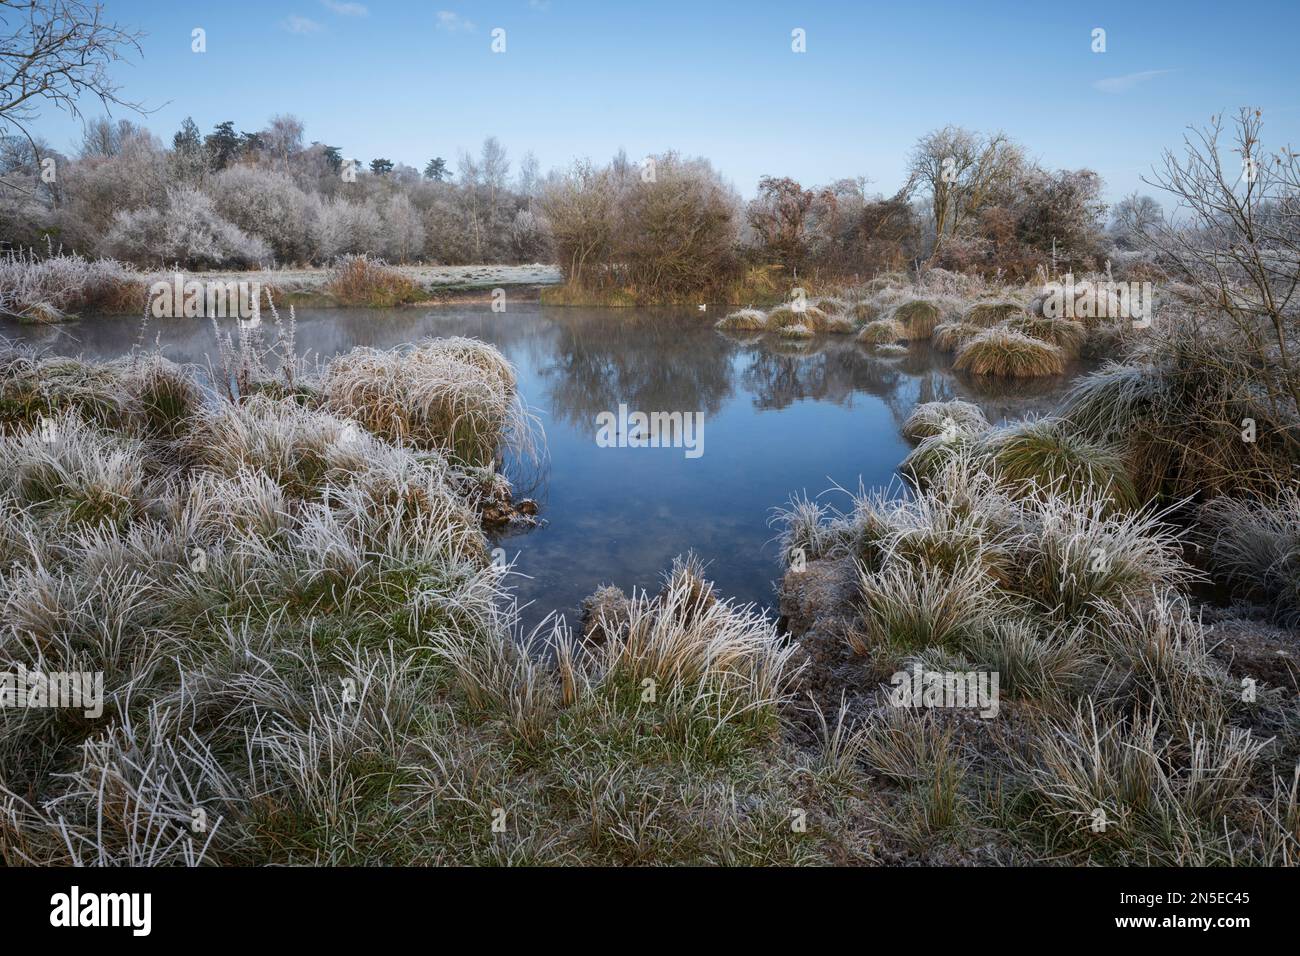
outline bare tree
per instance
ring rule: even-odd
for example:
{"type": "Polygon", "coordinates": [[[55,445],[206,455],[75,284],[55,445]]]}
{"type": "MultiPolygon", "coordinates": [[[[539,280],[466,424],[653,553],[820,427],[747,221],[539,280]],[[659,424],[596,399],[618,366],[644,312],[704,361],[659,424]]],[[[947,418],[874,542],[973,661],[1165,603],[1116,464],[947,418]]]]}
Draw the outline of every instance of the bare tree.
{"type": "Polygon", "coordinates": [[[103,3],[80,0],[0,0],[0,124],[16,129],[30,140],[29,126],[42,103],[52,104],[78,118],[82,116],[79,101],[85,95],[95,96],[108,111],[115,105],[143,113],[142,104],[126,100],[120,94],[120,87],[109,75],[109,66],[124,59],[133,51],[139,54],[141,34],[104,20],[103,3]]]}
{"type": "Polygon", "coordinates": [[[762,176],[759,182],[757,197],[749,203],[747,210],[748,221],[759,237],[762,247],[780,264],[793,271],[800,267],[808,254],[806,221],[816,196],[813,191],[804,189],[798,182],[788,177],[762,176]]]}
{"type": "Polygon", "coordinates": [[[567,280],[594,288],[608,281],[608,267],[612,258],[615,236],[615,189],[608,169],[594,167],[590,162],[578,161],[566,172],[552,175],[542,193],[541,206],[550,223],[557,257],[567,280]]]}
{"type": "MultiPolygon", "coordinates": [[[[1148,183],[1174,197],[1176,207],[1153,229],[1137,237],[1156,252],[1165,268],[1194,287],[1204,307],[1191,313],[1191,329],[1204,344],[1197,352],[1209,375],[1232,385],[1271,419],[1258,423],[1258,441],[1282,444],[1289,460],[1300,459],[1300,371],[1295,362],[1300,340],[1300,301],[1295,297],[1300,280],[1300,157],[1288,147],[1271,153],[1261,144],[1262,113],[1243,108],[1232,123],[1232,143],[1221,151],[1222,117],[1215,117],[1204,129],[1193,129],[1184,137],[1182,156],[1168,149],[1148,183]]],[[[1240,415],[1227,406],[1218,415],[1220,425],[1231,430],[1240,427],[1240,415]]]]}
{"type": "Polygon", "coordinates": [[[957,235],[964,225],[975,220],[982,209],[1012,184],[1021,171],[1024,163],[1022,149],[1001,133],[986,136],[958,127],[948,126],[924,135],[914,148],[910,158],[909,173],[911,178],[929,190],[935,227],[935,249],[937,253],[946,236],[957,235]]]}
{"type": "Polygon", "coordinates": [[[1300,271],[1300,157],[1288,147],[1271,154],[1261,144],[1262,113],[1243,108],[1233,123],[1233,144],[1226,150],[1238,158],[1225,160],[1219,145],[1224,129],[1222,118],[1216,116],[1206,128],[1192,129],[1185,137],[1182,157],[1167,149],[1148,183],[1172,195],[1177,206],[1156,228],[1140,236],[1182,278],[1193,285],[1209,309],[1199,331],[1214,336],[1220,323],[1227,322],[1226,334],[1217,335],[1222,372],[1246,383],[1251,393],[1263,399],[1278,425],[1277,436],[1300,453],[1300,370],[1296,364],[1300,271]]]}
{"type": "Polygon", "coordinates": [[[1142,244],[1142,237],[1150,235],[1159,225],[1163,218],[1163,211],[1160,205],[1154,198],[1134,192],[1117,203],[1113,210],[1109,230],[1121,248],[1133,248],[1142,244]]]}

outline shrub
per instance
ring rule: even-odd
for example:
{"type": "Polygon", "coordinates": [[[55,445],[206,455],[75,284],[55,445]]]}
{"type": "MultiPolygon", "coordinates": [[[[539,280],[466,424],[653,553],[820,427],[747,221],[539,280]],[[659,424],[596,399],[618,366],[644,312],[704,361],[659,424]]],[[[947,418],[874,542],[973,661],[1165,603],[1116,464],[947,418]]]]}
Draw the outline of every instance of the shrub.
{"type": "Polygon", "coordinates": [[[705,159],[682,159],[673,151],[654,157],[655,175],[649,182],[640,182],[626,193],[622,207],[624,226],[615,236],[630,284],[640,295],[655,301],[676,301],[711,290],[721,290],[737,275],[738,267],[734,252],[739,226],[739,198],[705,159]]]}
{"type": "Polygon", "coordinates": [[[953,368],[974,374],[1004,377],[1040,377],[1063,374],[1064,368],[1062,353],[1057,347],[1009,330],[995,328],[987,330],[960,347],[953,368]]]}
{"type": "Polygon", "coordinates": [[[281,264],[303,263],[310,260],[314,252],[312,237],[316,234],[319,203],[299,188],[290,176],[284,173],[240,165],[225,169],[214,178],[208,188],[217,213],[249,235],[258,237],[266,242],[275,258],[281,264]]]}
{"type": "Polygon", "coordinates": [[[350,202],[340,196],[321,203],[317,218],[314,258],[319,261],[329,262],[339,257],[375,255],[382,247],[384,239],[384,223],[376,210],[367,204],[350,202]]]}
{"type": "Polygon", "coordinates": [[[416,301],[422,297],[423,291],[419,284],[403,273],[379,260],[363,255],[345,255],[333,267],[325,287],[341,304],[377,307],[391,307],[416,301]]]}
{"type": "Polygon", "coordinates": [[[588,162],[576,162],[571,169],[550,179],[542,193],[541,206],[550,223],[557,259],[566,280],[582,288],[602,289],[616,278],[609,267],[615,255],[617,224],[617,190],[609,169],[595,166],[588,162]]]}
{"type": "MultiPolygon", "coordinates": [[[[405,193],[395,193],[384,203],[382,217],[382,235],[379,252],[390,261],[408,263],[420,259],[426,240],[425,229],[419,212],[405,193]]],[[[529,241],[527,237],[520,236],[523,242],[529,241]]]]}

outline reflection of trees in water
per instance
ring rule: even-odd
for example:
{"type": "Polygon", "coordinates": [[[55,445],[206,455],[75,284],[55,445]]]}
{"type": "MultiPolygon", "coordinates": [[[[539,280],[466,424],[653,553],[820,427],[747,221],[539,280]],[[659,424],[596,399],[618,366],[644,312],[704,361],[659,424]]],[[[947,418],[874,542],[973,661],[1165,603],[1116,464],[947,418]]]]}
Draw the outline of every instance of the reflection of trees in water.
{"type": "Polygon", "coordinates": [[[850,340],[835,338],[787,342],[771,336],[731,337],[748,361],[741,375],[743,386],[754,394],[755,408],[782,409],[797,401],[808,399],[850,405],[855,394],[867,394],[881,399],[900,428],[916,404],[960,398],[980,406],[992,422],[1052,412],[1078,370],[1064,378],[1021,380],[978,379],[952,372],[952,357],[934,350],[925,343],[913,343],[906,356],[884,357],[850,340]]]}
{"type": "Polygon", "coordinates": [[[616,410],[621,401],[634,410],[716,413],[732,392],[732,356],[736,348],[697,318],[662,312],[644,313],[574,310],[554,310],[547,313],[557,332],[549,362],[540,367],[540,374],[550,382],[550,404],[555,417],[581,427],[592,426],[596,413],[616,410]]]}
{"type": "Polygon", "coordinates": [[[770,337],[745,349],[748,363],[742,374],[742,382],[754,395],[755,408],[781,410],[794,402],[808,399],[850,405],[855,394],[876,396],[891,406],[895,401],[906,402],[916,391],[909,385],[917,376],[929,372],[933,362],[932,357],[911,354],[893,359],[875,355],[851,340],[840,338],[826,338],[809,341],[801,347],[770,337]]]}

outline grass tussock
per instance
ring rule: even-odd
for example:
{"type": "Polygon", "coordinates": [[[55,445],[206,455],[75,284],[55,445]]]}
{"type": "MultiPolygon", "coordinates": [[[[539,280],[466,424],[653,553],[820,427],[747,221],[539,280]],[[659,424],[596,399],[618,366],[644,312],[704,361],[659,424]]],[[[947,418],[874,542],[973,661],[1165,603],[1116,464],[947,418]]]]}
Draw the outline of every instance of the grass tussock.
{"type": "Polygon", "coordinates": [[[954,352],[966,342],[980,334],[984,330],[979,326],[964,322],[953,323],[945,322],[935,327],[931,341],[935,349],[944,352],[954,352]]]}
{"type": "Polygon", "coordinates": [[[471,338],[432,339],[409,348],[382,350],[360,348],[332,360],[326,365],[320,381],[326,410],[356,422],[386,440],[444,452],[457,461],[476,466],[492,465],[499,448],[502,433],[526,442],[530,434],[529,418],[519,400],[514,371],[494,348],[471,338]]]}
{"type": "Polygon", "coordinates": [[[891,318],[904,329],[904,338],[911,340],[922,340],[930,338],[935,328],[942,320],[943,313],[938,305],[931,301],[923,299],[915,299],[898,304],[891,313],[891,318]]]}
{"type": "Polygon", "coordinates": [[[1080,380],[1065,398],[1060,415],[1093,439],[1115,444],[1121,451],[1143,497],[1208,499],[1223,495],[1267,499],[1292,481],[1300,459],[1292,435],[1296,427],[1283,406],[1268,400],[1265,382],[1242,377],[1240,367],[1225,365],[1222,356],[1232,343],[1201,335],[1173,325],[1147,340],[1122,361],[1110,363],[1080,380]]]}
{"type": "Polygon", "coordinates": [[[953,368],[976,375],[1009,378],[1028,378],[1061,375],[1064,370],[1064,358],[1060,349],[1053,345],[1007,329],[993,328],[965,342],[958,352],[953,368]]]}
{"type": "MultiPolygon", "coordinates": [[[[854,840],[836,821],[825,774],[812,793],[799,782],[809,763],[782,738],[781,722],[802,665],[770,616],[719,597],[695,559],[676,562],[657,595],[609,593],[592,609],[601,626],[584,640],[554,622],[523,635],[502,569],[493,564],[459,464],[437,450],[451,443],[430,430],[426,449],[395,443],[327,407],[327,387],[280,398],[263,391],[189,404],[190,395],[166,366],[143,363],[133,375],[13,353],[6,374],[41,393],[41,374],[118,402],[65,401],[47,429],[14,416],[0,439],[8,468],[0,479],[1,670],[91,671],[104,674],[103,713],[88,717],[81,708],[0,708],[0,858],[8,865],[800,864],[829,861],[830,847],[854,840]],[[814,827],[791,825],[796,807],[814,827]],[[135,390],[106,387],[138,379],[135,390]]],[[[514,374],[481,349],[453,341],[444,348],[493,390],[514,374]]],[[[366,352],[344,368],[351,377],[395,371],[366,352]]]]}
{"type": "Polygon", "coordinates": [[[1021,303],[1013,301],[980,301],[972,304],[962,315],[962,322],[982,328],[989,328],[1026,316],[1026,309],[1021,303]]]}
{"type": "Polygon", "coordinates": [[[767,314],[766,328],[779,333],[783,329],[794,326],[801,326],[815,333],[824,332],[829,317],[827,313],[815,305],[807,304],[801,309],[797,309],[793,305],[785,304],[772,309],[767,314]]]}
{"type": "Polygon", "coordinates": [[[88,259],[78,254],[54,254],[41,258],[30,252],[11,252],[0,257],[0,314],[35,323],[57,322],[89,313],[120,314],[141,314],[145,306],[148,284],[147,278],[131,267],[110,259],[88,259]]]}
{"type": "Polygon", "coordinates": [[[419,284],[405,274],[382,261],[364,254],[343,256],[333,266],[325,288],[342,305],[388,308],[417,301],[425,297],[419,284]]]}
{"type": "Polygon", "coordinates": [[[1013,331],[1050,344],[1060,349],[1063,355],[1069,358],[1078,357],[1087,336],[1087,332],[1083,324],[1069,319],[1022,316],[1008,321],[1005,327],[1013,331]]]}
{"type": "Polygon", "coordinates": [[[906,330],[897,322],[892,319],[878,319],[866,323],[857,334],[857,341],[875,346],[895,344],[906,338],[906,330]]]}
{"type": "Polygon", "coordinates": [[[978,434],[987,430],[990,426],[982,410],[974,404],[959,400],[923,403],[915,406],[902,427],[902,435],[913,443],[935,436],[947,435],[952,438],[959,431],[978,434]]]}
{"type": "Polygon", "coordinates": [[[990,432],[984,436],[983,444],[1000,478],[1018,493],[1030,495],[1046,492],[1068,498],[1085,498],[1099,491],[1116,509],[1132,509],[1138,505],[1138,497],[1121,455],[1115,448],[1094,442],[1072,430],[1059,419],[1044,418],[1025,420],[990,432]]]}
{"type": "Polygon", "coordinates": [[[1254,500],[1228,497],[1217,498],[1204,505],[1200,514],[1208,547],[1209,563],[1213,571],[1254,599],[1267,603],[1281,622],[1293,627],[1300,618],[1300,492],[1294,487],[1279,489],[1274,497],[1254,500]]]}
{"type": "Polygon", "coordinates": [[[742,331],[761,331],[767,328],[767,314],[762,310],[750,308],[745,308],[729,314],[716,323],[716,327],[723,330],[742,331]]]}
{"type": "MultiPolygon", "coordinates": [[[[1021,497],[990,452],[952,449],[926,485],[909,496],[862,492],[844,513],[801,499],[781,515],[783,547],[804,547],[810,560],[855,560],[858,588],[851,615],[816,640],[841,640],[865,665],[839,679],[858,680],[868,717],[838,745],[892,785],[876,817],[883,834],[911,852],[937,854],[937,845],[994,839],[1001,859],[1135,865],[1293,865],[1300,857],[1297,805],[1296,730],[1288,689],[1262,686],[1248,697],[1184,591],[1197,575],[1184,559],[1181,535],[1164,512],[1115,510],[1104,470],[1082,470],[1070,495],[1044,491],[1021,497]],[[899,673],[996,674],[1003,703],[985,722],[893,699],[899,673]]],[[[1221,503],[1220,527],[1243,514],[1221,503]]],[[[1244,568],[1259,568],[1259,555],[1243,555],[1244,568]]],[[[1039,430],[1033,422],[1007,433],[1039,430]]]]}
{"type": "Polygon", "coordinates": [[[885,310],[881,304],[869,299],[856,302],[849,308],[849,313],[856,322],[863,324],[872,322],[882,317],[885,310]]]}

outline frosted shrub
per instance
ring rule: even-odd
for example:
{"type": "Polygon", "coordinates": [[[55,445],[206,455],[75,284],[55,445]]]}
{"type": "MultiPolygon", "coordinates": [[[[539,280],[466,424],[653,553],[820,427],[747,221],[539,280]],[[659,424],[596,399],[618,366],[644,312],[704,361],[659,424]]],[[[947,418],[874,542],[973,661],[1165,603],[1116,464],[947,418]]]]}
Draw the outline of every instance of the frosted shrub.
{"type": "Polygon", "coordinates": [[[385,227],[378,213],[371,207],[353,203],[343,198],[336,198],[321,205],[317,237],[316,259],[329,260],[343,255],[367,253],[379,247],[384,239],[385,227]]]}
{"type": "Polygon", "coordinates": [[[211,199],[203,193],[187,186],[168,190],[166,206],[161,209],[148,208],[117,214],[104,241],[105,248],[118,258],[143,266],[180,264],[200,268],[242,268],[257,267],[269,262],[271,255],[270,247],[261,239],[250,235],[218,214],[211,199]]]}
{"type": "Polygon", "coordinates": [[[224,170],[216,177],[208,191],[219,214],[249,234],[265,241],[270,247],[277,261],[281,263],[296,263],[308,261],[312,254],[311,239],[319,204],[297,187],[289,176],[281,172],[238,166],[224,170]]]}

